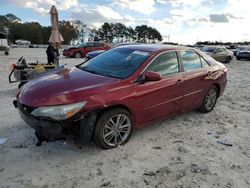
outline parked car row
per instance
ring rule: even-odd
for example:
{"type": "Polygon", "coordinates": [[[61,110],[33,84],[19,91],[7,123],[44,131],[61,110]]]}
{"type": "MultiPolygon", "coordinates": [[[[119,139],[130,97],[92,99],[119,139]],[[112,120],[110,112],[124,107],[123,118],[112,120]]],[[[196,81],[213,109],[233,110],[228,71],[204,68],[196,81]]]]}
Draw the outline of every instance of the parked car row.
{"type": "Polygon", "coordinates": [[[215,106],[217,100],[223,93],[227,83],[227,68],[222,64],[198,50],[191,48],[177,46],[157,45],[150,45],[142,44],[140,45],[127,45],[114,48],[78,66],[42,76],[30,81],[21,88],[18,93],[16,99],[13,103],[18,109],[23,120],[33,128],[37,137],[39,146],[44,141],[53,141],[59,139],[65,139],[68,134],[74,135],[76,141],[82,144],[89,142],[91,138],[97,146],[104,149],[114,148],[120,145],[126,144],[129,140],[134,130],[145,126],[155,121],[194,109],[197,109],[204,113],[210,112],[215,106]]]}
{"type": "MultiPolygon", "coordinates": [[[[234,55],[236,56],[237,60],[246,59],[250,59],[250,48],[241,47],[236,49],[232,51],[229,50],[225,47],[215,46],[203,46],[199,48],[196,48],[204,52],[216,60],[223,63],[228,63],[233,59],[234,55]]],[[[88,60],[93,58],[101,54],[107,50],[110,48],[98,48],[100,49],[94,48],[90,49],[89,47],[84,47],[82,50],[80,46],[90,46],[90,42],[89,42],[78,46],[69,48],[64,50],[64,55],[70,57],[84,57],[88,60]],[[82,51],[83,52],[80,52],[80,48],[82,51]]],[[[114,48],[126,45],[140,45],[140,43],[121,43],[111,47],[114,48]]],[[[95,44],[100,44],[96,42],[95,44]]]]}

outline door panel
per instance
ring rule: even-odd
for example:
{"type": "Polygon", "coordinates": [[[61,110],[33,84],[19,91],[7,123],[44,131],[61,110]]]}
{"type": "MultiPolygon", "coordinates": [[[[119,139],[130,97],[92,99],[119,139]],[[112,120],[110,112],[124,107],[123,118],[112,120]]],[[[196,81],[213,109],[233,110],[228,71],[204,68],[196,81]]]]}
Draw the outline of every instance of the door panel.
{"type": "Polygon", "coordinates": [[[182,58],[184,72],[183,73],[183,93],[182,112],[199,107],[200,106],[202,102],[207,89],[211,83],[211,81],[205,78],[210,74],[210,73],[208,68],[204,69],[203,67],[208,67],[208,64],[205,63],[203,58],[200,57],[196,52],[192,51],[184,51],[180,53],[180,54],[182,58]]]}
{"type": "Polygon", "coordinates": [[[172,115],[181,112],[181,104],[183,95],[182,84],[182,74],[178,74],[173,76],[167,77],[159,81],[155,81],[147,82],[143,84],[139,84],[135,87],[136,89],[136,99],[135,101],[139,107],[138,111],[138,118],[137,120],[139,124],[149,122],[159,118],[172,115]]]}
{"type": "Polygon", "coordinates": [[[182,112],[188,111],[188,110],[196,108],[200,106],[202,102],[207,89],[211,83],[210,82],[212,81],[205,79],[208,74],[208,71],[207,70],[197,70],[199,71],[185,72],[183,74],[183,81],[184,79],[183,86],[183,94],[184,94],[182,106],[182,112]]]}

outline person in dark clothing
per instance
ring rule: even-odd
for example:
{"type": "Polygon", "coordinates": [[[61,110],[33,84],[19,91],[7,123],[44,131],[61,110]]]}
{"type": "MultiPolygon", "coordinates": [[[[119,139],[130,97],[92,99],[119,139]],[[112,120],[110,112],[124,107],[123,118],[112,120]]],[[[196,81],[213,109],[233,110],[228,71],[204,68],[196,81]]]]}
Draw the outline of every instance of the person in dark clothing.
{"type": "Polygon", "coordinates": [[[46,50],[48,64],[56,64],[58,63],[59,53],[58,49],[55,49],[49,42],[49,44],[46,50]]]}
{"type": "Polygon", "coordinates": [[[54,48],[49,42],[49,44],[46,50],[48,64],[50,64],[54,63],[54,48]]]}

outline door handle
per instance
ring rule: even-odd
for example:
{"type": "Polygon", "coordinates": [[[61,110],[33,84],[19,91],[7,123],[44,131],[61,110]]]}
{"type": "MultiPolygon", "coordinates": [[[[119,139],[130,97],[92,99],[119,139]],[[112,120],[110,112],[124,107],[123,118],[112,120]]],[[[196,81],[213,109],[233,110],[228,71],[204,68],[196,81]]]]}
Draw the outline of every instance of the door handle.
{"type": "Polygon", "coordinates": [[[176,84],[180,85],[184,82],[180,79],[178,79],[176,82],[176,84]]]}
{"type": "Polygon", "coordinates": [[[212,74],[212,71],[208,71],[207,74],[208,76],[212,74]]]}

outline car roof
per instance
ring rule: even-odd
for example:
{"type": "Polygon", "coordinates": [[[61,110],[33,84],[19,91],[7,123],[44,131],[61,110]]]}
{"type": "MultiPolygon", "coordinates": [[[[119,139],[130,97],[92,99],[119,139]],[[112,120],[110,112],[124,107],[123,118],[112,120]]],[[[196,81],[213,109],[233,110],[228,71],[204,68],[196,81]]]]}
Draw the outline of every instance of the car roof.
{"type": "Polygon", "coordinates": [[[130,45],[125,45],[117,47],[115,48],[125,48],[137,50],[141,51],[150,52],[166,51],[175,50],[194,50],[196,49],[184,46],[167,45],[161,44],[139,44],[133,45],[134,44],[130,45]]]}

